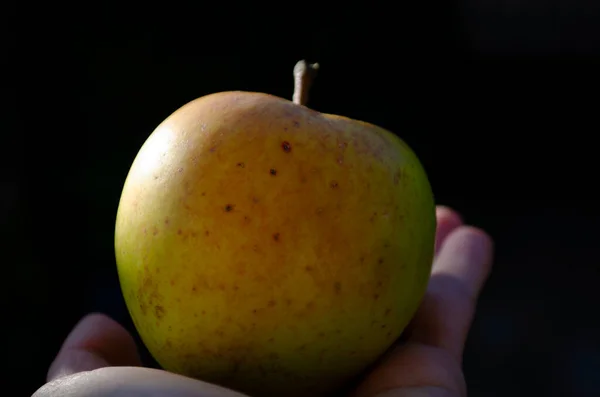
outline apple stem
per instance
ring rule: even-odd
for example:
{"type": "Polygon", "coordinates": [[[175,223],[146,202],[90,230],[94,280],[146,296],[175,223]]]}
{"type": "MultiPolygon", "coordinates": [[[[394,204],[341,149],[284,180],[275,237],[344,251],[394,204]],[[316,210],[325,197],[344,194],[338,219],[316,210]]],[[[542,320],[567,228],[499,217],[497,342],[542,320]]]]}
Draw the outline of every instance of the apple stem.
{"type": "Polygon", "coordinates": [[[319,68],[319,63],[308,64],[305,60],[300,60],[295,66],[293,71],[294,79],[294,85],[293,102],[296,104],[305,106],[308,100],[308,93],[319,68]]]}

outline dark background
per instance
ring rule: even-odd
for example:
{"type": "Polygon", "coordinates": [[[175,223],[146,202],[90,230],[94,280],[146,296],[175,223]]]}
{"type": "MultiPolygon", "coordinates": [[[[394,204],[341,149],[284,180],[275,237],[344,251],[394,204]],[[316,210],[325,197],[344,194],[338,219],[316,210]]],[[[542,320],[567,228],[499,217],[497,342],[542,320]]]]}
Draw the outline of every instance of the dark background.
{"type": "Polygon", "coordinates": [[[2,15],[2,95],[0,199],[2,286],[2,384],[16,389],[7,395],[29,395],[43,384],[45,373],[65,336],[80,317],[91,311],[104,311],[132,329],[119,289],[113,250],[114,221],[122,185],[135,154],[153,129],[174,110],[198,96],[225,90],[262,91],[291,99],[293,64],[302,58],[321,63],[321,70],[311,94],[311,108],[365,120],[394,131],[414,148],[428,171],[438,202],[458,209],[469,222],[485,228],[495,238],[497,251],[494,273],[484,293],[467,348],[465,370],[471,396],[600,396],[600,356],[597,284],[598,277],[597,230],[599,226],[595,140],[599,130],[600,8],[592,1],[463,1],[457,2],[402,2],[391,5],[346,5],[331,11],[304,3],[253,4],[248,10],[227,2],[224,12],[203,7],[193,11],[164,4],[158,9],[100,9],[88,3],[89,9],[9,5],[2,15]]]}

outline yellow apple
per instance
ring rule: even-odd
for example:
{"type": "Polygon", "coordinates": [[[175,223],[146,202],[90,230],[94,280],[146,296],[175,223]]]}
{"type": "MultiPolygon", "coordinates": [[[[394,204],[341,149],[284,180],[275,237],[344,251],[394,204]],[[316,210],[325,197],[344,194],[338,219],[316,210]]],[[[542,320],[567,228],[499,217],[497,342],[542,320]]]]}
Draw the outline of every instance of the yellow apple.
{"type": "MultiPolygon", "coordinates": [[[[223,385],[257,396],[325,396],[358,375],[392,345],[413,316],[423,296],[429,277],[434,247],[435,211],[431,188],[423,168],[413,151],[395,135],[374,125],[339,116],[319,113],[304,106],[306,82],[296,86],[295,102],[260,93],[227,92],[208,95],[186,104],[160,124],[141,148],[126,179],[117,214],[115,242],[118,271],[123,294],[137,330],[151,354],[167,370],[223,385]]],[[[309,75],[299,72],[298,81],[309,75]]]]}

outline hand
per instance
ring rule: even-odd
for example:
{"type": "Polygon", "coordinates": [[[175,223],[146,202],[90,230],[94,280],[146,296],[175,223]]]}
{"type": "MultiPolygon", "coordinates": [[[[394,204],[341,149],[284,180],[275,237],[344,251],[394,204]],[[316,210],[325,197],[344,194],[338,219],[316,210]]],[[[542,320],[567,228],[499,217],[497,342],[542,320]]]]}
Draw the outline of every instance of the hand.
{"type": "Polygon", "coordinates": [[[463,397],[468,394],[462,370],[462,356],[465,342],[475,311],[477,300],[481,290],[491,271],[492,259],[492,241],[483,231],[469,226],[465,226],[457,213],[445,207],[437,207],[436,255],[434,260],[431,278],[423,301],[414,318],[403,336],[406,341],[398,346],[369,374],[352,397],[463,397]]]}
{"type": "MultiPolygon", "coordinates": [[[[456,213],[444,207],[437,207],[436,254],[427,293],[415,317],[403,336],[403,342],[389,352],[369,374],[353,393],[352,397],[466,397],[466,386],[461,367],[463,348],[473,317],[478,296],[491,270],[492,254],[492,241],[483,231],[464,225],[456,213]]],[[[71,397],[88,396],[109,397],[124,396],[131,397],[154,396],[187,397],[245,397],[240,393],[197,380],[159,370],[142,367],[133,339],[123,327],[104,315],[92,314],[82,319],[67,338],[48,372],[47,383],[35,393],[33,397],[67,396],[71,397]]]]}

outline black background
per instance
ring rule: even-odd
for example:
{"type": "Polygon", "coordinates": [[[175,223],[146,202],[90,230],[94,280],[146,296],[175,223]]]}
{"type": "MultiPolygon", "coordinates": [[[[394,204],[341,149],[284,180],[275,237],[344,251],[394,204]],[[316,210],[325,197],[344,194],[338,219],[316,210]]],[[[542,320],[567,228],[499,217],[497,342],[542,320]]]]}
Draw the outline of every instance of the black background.
{"type": "Polygon", "coordinates": [[[194,11],[163,4],[158,9],[117,7],[110,9],[23,5],[3,12],[2,97],[0,200],[2,287],[2,384],[15,389],[6,395],[29,395],[44,382],[45,372],[65,336],[79,318],[89,311],[104,311],[132,329],[119,290],[113,251],[114,220],[121,188],[133,158],[148,135],[169,114],[188,101],[213,92],[231,90],[262,91],[291,99],[293,65],[302,57],[322,64],[308,105],[317,110],[365,120],[394,131],[413,147],[426,167],[438,202],[458,209],[468,222],[484,228],[495,238],[497,252],[494,273],[484,293],[467,348],[465,370],[471,396],[600,396],[600,355],[597,293],[598,259],[596,252],[599,225],[596,162],[598,128],[600,52],[600,10],[589,1],[463,2],[412,2],[389,5],[348,5],[330,10],[304,3],[252,4],[247,10],[228,3],[219,12],[201,3],[194,11]]]}

